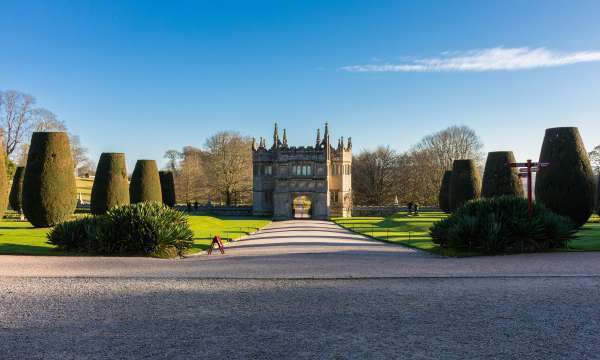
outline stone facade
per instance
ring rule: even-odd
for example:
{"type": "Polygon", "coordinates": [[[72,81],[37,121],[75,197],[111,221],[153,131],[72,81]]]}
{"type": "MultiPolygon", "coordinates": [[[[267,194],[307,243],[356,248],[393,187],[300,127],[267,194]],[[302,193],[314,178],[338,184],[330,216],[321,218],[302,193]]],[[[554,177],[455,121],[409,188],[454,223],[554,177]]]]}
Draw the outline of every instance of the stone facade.
{"type": "Polygon", "coordinates": [[[272,147],[267,148],[265,139],[261,138],[258,145],[253,141],[253,214],[272,216],[274,220],[283,220],[297,218],[328,219],[332,217],[351,217],[352,201],[351,176],[352,154],[352,143],[350,137],[346,143],[342,137],[335,148],[331,145],[329,130],[326,123],[322,140],[318,128],[315,146],[301,147],[289,147],[285,128],[280,141],[277,124],[275,124],[272,147]],[[298,207],[298,199],[309,199],[310,205],[304,214],[305,206],[298,207]]]}

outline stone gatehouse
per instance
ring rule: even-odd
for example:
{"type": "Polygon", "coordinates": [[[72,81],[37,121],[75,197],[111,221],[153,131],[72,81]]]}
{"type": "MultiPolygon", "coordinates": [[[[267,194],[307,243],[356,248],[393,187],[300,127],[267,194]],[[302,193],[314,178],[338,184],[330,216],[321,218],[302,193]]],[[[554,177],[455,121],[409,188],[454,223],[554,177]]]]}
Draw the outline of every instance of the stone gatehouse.
{"type": "Polygon", "coordinates": [[[270,215],[275,220],[282,220],[298,218],[327,219],[331,217],[351,217],[352,201],[351,177],[352,165],[352,142],[350,138],[345,142],[343,137],[338,140],[337,147],[331,145],[328,124],[326,124],[322,139],[318,128],[314,146],[290,147],[287,142],[287,136],[285,128],[280,140],[277,124],[275,124],[272,147],[267,148],[266,139],[260,138],[258,145],[253,140],[253,214],[258,215],[270,215]]]}

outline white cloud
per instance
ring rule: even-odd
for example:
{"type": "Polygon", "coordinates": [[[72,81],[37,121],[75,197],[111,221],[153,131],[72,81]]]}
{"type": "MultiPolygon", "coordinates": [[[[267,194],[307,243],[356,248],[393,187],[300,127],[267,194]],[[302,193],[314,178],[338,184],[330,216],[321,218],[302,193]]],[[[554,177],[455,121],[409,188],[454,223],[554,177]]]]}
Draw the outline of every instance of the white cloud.
{"type": "Polygon", "coordinates": [[[463,52],[447,52],[440,57],[418,59],[397,64],[370,64],[345,66],[338,69],[342,71],[353,72],[463,72],[506,71],[561,66],[579,63],[600,61],[600,51],[560,52],[549,50],[545,48],[506,48],[499,47],[495,48],[474,50],[463,52]]]}

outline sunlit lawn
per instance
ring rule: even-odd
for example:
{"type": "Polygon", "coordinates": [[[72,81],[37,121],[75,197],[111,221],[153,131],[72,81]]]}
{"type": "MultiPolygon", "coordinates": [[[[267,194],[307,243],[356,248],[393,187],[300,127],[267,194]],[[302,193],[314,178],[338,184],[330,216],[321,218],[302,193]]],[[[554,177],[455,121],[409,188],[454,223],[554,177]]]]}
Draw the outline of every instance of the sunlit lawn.
{"type": "Polygon", "coordinates": [[[367,235],[376,239],[393,243],[398,243],[410,247],[451,256],[459,256],[472,255],[464,251],[457,251],[450,249],[441,249],[438,245],[433,243],[428,231],[432,224],[446,217],[447,214],[440,212],[420,212],[419,215],[410,215],[406,212],[400,212],[392,216],[386,217],[365,217],[337,218],[333,219],[334,222],[353,231],[367,235]]]}
{"type": "MultiPolygon", "coordinates": [[[[210,243],[212,236],[218,234],[226,241],[239,238],[264,226],[271,222],[269,219],[252,217],[224,217],[193,215],[188,218],[195,237],[195,243],[191,253],[197,252],[206,249],[210,243]]],[[[19,221],[12,217],[9,219],[2,219],[0,222],[0,254],[43,255],[60,255],[64,253],[58,251],[51,245],[47,243],[46,233],[51,229],[46,228],[38,229],[33,228],[30,223],[23,221],[19,221]]]]}
{"type": "MultiPolygon", "coordinates": [[[[448,215],[442,212],[422,212],[417,216],[409,215],[405,212],[400,212],[390,217],[367,217],[335,218],[334,221],[344,227],[380,240],[399,244],[435,253],[439,253],[450,256],[462,256],[477,255],[477,253],[443,248],[433,243],[429,233],[429,229],[433,223],[444,218],[448,215]]],[[[600,251],[600,218],[595,214],[586,225],[582,227],[577,234],[577,238],[570,241],[568,251],[600,251]]]]}

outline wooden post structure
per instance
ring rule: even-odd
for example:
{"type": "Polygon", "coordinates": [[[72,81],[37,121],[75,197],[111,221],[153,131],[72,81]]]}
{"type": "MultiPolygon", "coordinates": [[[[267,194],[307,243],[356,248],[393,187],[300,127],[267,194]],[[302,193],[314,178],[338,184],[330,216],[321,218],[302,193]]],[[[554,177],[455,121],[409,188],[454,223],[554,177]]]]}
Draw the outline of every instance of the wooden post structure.
{"type": "Polygon", "coordinates": [[[530,220],[533,215],[533,205],[532,182],[532,173],[538,171],[542,168],[550,165],[550,163],[541,163],[533,162],[530,158],[524,163],[509,163],[508,166],[512,167],[519,168],[519,172],[518,177],[527,177],[527,189],[528,211],[528,216],[530,220]]]}

